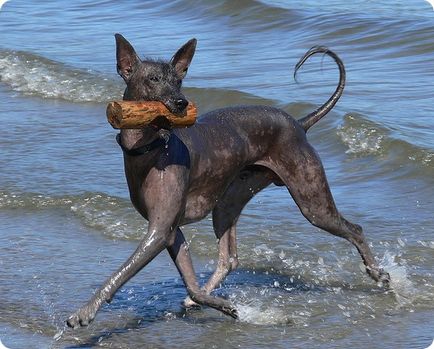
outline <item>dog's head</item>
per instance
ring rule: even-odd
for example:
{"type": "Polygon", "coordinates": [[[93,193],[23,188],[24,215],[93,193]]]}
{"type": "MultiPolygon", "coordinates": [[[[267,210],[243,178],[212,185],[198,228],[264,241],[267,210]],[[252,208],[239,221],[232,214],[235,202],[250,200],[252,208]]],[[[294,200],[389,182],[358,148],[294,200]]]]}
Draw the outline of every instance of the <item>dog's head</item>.
{"type": "Polygon", "coordinates": [[[116,47],[117,69],[118,73],[124,80],[127,86],[124,93],[124,100],[138,101],[142,100],[147,101],[161,101],[173,114],[182,113],[189,103],[181,92],[182,80],[185,76],[194,54],[196,46],[196,39],[192,39],[185,44],[179,49],[168,63],[166,62],[154,60],[141,60],[130,43],[121,34],[116,34],[116,47]]]}

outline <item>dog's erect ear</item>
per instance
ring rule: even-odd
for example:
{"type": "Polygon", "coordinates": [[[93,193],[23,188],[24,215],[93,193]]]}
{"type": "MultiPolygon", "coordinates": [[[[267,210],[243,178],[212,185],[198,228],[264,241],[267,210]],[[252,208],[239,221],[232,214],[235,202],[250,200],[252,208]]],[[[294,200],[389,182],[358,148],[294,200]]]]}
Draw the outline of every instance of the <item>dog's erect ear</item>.
{"type": "Polygon", "coordinates": [[[170,62],[174,67],[178,76],[182,79],[184,78],[186,74],[195,52],[197,42],[198,41],[194,38],[190,40],[179,49],[172,58],[170,62]]]}
{"type": "Polygon", "coordinates": [[[117,70],[120,76],[127,82],[130,78],[132,74],[134,66],[140,62],[140,60],[131,44],[120,34],[115,34],[116,44],[116,52],[117,66],[117,70]]]}

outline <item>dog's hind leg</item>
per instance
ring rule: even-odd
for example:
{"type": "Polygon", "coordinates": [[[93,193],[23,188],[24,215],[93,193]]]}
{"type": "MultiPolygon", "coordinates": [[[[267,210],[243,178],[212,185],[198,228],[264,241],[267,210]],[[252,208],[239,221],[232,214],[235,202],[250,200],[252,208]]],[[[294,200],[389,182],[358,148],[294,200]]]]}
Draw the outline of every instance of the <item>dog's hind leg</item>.
{"type": "Polygon", "coordinates": [[[205,291],[209,293],[223,281],[226,276],[238,266],[238,261],[236,237],[236,225],[242,211],[245,206],[251,199],[257,193],[272,183],[272,181],[276,176],[268,169],[258,166],[252,166],[241,171],[238,177],[233,181],[219,201],[213,211],[213,225],[216,236],[219,242],[219,258],[216,270],[204,287],[205,291]]]}
{"type": "Polygon", "coordinates": [[[281,157],[270,166],[275,170],[287,187],[289,191],[302,213],[312,224],[334,235],[344,238],[350,242],[356,247],[362,258],[366,268],[367,273],[376,281],[381,281],[387,284],[389,279],[389,275],[379,268],[365,238],[361,227],[348,221],[338,212],[329,187],[323,167],[319,158],[314,149],[305,141],[297,151],[289,155],[285,155],[286,159],[281,157]]]}
{"type": "MultiPolygon", "coordinates": [[[[242,170],[236,179],[232,182],[218,202],[213,211],[213,221],[214,231],[218,241],[219,256],[216,269],[202,289],[209,294],[222,282],[229,273],[237,268],[238,264],[238,260],[236,238],[236,225],[242,210],[254,195],[273,182],[273,178],[277,180],[277,176],[268,169],[258,166],[252,166],[242,170]]],[[[184,301],[184,306],[191,307],[197,305],[188,296],[184,301]]]]}

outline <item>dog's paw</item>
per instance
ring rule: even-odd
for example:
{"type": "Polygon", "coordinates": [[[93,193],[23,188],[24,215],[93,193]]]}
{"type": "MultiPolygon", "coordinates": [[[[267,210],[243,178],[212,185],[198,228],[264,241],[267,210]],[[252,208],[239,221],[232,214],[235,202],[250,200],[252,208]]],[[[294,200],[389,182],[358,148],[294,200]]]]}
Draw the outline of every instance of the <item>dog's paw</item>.
{"type": "Polygon", "coordinates": [[[371,269],[367,269],[369,274],[373,280],[375,280],[380,287],[385,287],[383,288],[389,289],[391,285],[390,286],[391,281],[390,274],[382,269],[383,268],[373,268],[371,269]]]}
{"type": "Polygon", "coordinates": [[[76,312],[68,318],[66,322],[67,326],[71,327],[71,328],[75,329],[79,327],[83,327],[87,326],[92,322],[95,317],[96,311],[92,310],[92,308],[90,307],[83,307],[76,312]]]}
{"type": "Polygon", "coordinates": [[[389,289],[391,286],[391,278],[389,273],[384,271],[383,269],[380,269],[379,274],[379,281],[378,281],[384,288],[389,289]]]}
{"type": "Polygon", "coordinates": [[[235,307],[231,306],[229,307],[224,307],[222,308],[222,312],[231,317],[235,319],[237,319],[239,318],[237,309],[235,307]]]}

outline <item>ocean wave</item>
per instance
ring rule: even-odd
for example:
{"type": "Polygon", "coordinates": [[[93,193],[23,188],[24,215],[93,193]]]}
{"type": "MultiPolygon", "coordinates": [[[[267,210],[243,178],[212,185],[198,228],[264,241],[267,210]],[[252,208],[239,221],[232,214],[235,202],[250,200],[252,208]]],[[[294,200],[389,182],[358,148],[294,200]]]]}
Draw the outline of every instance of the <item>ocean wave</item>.
{"type": "Polygon", "coordinates": [[[147,231],[147,223],[134,209],[128,200],[124,200],[103,194],[91,194],[83,196],[71,204],[70,209],[85,225],[102,232],[106,237],[117,239],[139,239],[145,235],[147,231]]]}
{"type": "Polygon", "coordinates": [[[86,193],[74,196],[73,195],[61,196],[52,196],[30,193],[13,193],[5,191],[0,192],[0,209],[25,209],[31,211],[49,209],[62,209],[70,212],[86,226],[100,232],[109,239],[138,240],[147,232],[147,223],[133,208],[129,200],[116,197],[101,193],[86,193]]]}
{"type": "MultiPolygon", "coordinates": [[[[120,78],[116,81],[95,73],[70,67],[60,62],[50,60],[32,53],[17,51],[0,51],[0,82],[6,84],[13,90],[26,95],[52,99],[61,99],[71,102],[92,102],[101,103],[116,99],[121,99],[125,87],[120,78]]],[[[199,107],[202,113],[217,108],[237,104],[261,104],[270,105],[276,102],[247,93],[235,90],[214,88],[202,88],[188,87],[183,89],[187,97],[193,99],[199,107]]]]}
{"type": "Polygon", "coordinates": [[[74,102],[105,102],[114,99],[120,99],[123,90],[122,83],[111,80],[94,72],[70,67],[60,62],[54,61],[32,53],[19,51],[0,50],[0,82],[9,86],[13,90],[28,95],[46,98],[61,99],[74,102]]]}
{"type": "Polygon", "coordinates": [[[199,88],[191,87],[183,89],[185,95],[195,101],[201,114],[219,108],[236,105],[265,105],[274,106],[278,103],[274,100],[260,97],[249,93],[236,90],[215,88],[199,88]]]}
{"type": "Polygon", "coordinates": [[[390,168],[399,168],[402,166],[411,165],[410,170],[413,174],[432,177],[434,176],[434,151],[422,147],[405,141],[394,136],[391,130],[357,113],[352,113],[344,116],[343,122],[336,131],[338,136],[341,141],[347,148],[346,153],[356,157],[371,156],[381,157],[390,168]]]}
{"type": "Polygon", "coordinates": [[[208,18],[212,21],[222,17],[232,26],[243,27],[250,30],[254,25],[255,31],[267,30],[278,26],[291,27],[297,27],[297,17],[295,13],[292,9],[283,7],[277,5],[256,0],[231,1],[229,0],[219,1],[205,0],[207,1],[189,0],[182,1],[175,1],[165,6],[165,11],[172,13],[181,13],[191,19],[200,18],[208,18]],[[192,7],[196,11],[191,11],[192,7]]]}
{"type": "Polygon", "coordinates": [[[346,153],[358,155],[381,155],[385,149],[384,145],[388,134],[388,130],[380,125],[358,115],[352,114],[346,114],[342,125],[337,128],[337,133],[341,140],[347,147],[346,153]]]}

